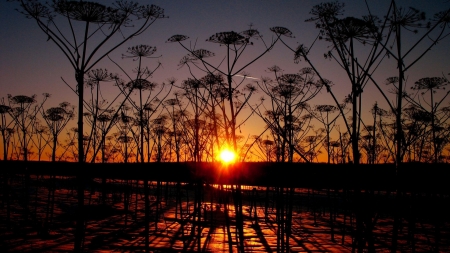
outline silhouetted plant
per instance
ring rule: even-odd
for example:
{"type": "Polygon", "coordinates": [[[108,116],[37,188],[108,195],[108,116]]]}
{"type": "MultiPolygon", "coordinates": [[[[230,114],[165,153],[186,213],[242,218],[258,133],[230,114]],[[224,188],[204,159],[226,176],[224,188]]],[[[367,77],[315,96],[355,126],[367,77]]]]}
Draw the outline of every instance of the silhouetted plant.
{"type": "MultiPolygon", "coordinates": [[[[172,138],[173,136],[173,141],[175,148],[175,160],[176,162],[180,162],[180,143],[179,143],[181,132],[182,126],[178,126],[181,119],[181,112],[180,114],[182,103],[178,97],[178,93],[174,93],[175,98],[173,98],[165,100],[163,105],[167,112],[171,121],[172,121],[171,137],[170,142],[172,146],[172,138]]],[[[170,153],[170,157],[172,160],[172,147],[170,153]]]]}
{"type": "Polygon", "coordinates": [[[313,113],[313,116],[323,124],[325,129],[326,136],[325,145],[326,143],[327,157],[327,163],[330,163],[331,159],[331,150],[330,152],[331,145],[330,134],[336,123],[336,121],[340,115],[331,115],[339,110],[338,109],[337,107],[333,105],[316,105],[314,110],[318,113],[313,113]]]}
{"type": "MultiPolygon", "coordinates": [[[[58,142],[58,137],[61,132],[70,120],[73,119],[74,113],[74,108],[69,106],[71,105],[67,102],[59,103],[59,107],[52,107],[46,110],[42,109],[41,114],[47,125],[51,133],[52,139],[52,148],[51,161],[54,162],[56,161],[56,150],[58,142]]],[[[45,227],[48,227],[48,222],[51,222],[53,215],[55,200],[55,193],[54,180],[55,176],[50,174],[51,184],[49,187],[47,210],[45,220],[45,227]]]]}
{"type": "Polygon", "coordinates": [[[254,136],[257,149],[256,150],[254,149],[250,152],[258,158],[258,160],[269,162],[273,162],[277,159],[275,155],[277,151],[276,150],[275,142],[273,140],[269,139],[269,135],[264,139],[258,136],[254,136]]]}
{"type": "Polygon", "coordinates": [[[64,102],[59,104],[59,107],[52,107],[46,110],[42,109],[42,115],[49,128],[52,135],[53,143],[52,148],[52,152],[51,161],[54,162],[56,161],[56,149],[58,142],[58,137],[59,135],[67,124],[74,116],[74,108],[70,107],[70,103],[64,102]]]}
{"type": "Polygon", "coordinates": [[[377,125],[381,125],[382,123],[382,118],[386,116],[387,116],[388,112],[385,110],[379,107],[377,103],[375,103],[371,110],[370,110],[372,114],[374,119],[372,127],[372,133],[370,133],[371,138],[369,146],[370,146],[369,151],[369,162],[373,164],[376,163],[378,155],[382,150],[386,150],[386,148],[382,148],[382,146],[378,145],[377,141],[379,133],[377,131],[377,125]]]}
{"type": "MultiPolygon", "coordinates": [[[[34,138],[31,139],[31,142],[35,144],[34,145],[37,150],[37,161],[41,161],[43,155],[46,148],[50,145],[51,141],[51,134],[49,130],[48,126],[41,124],[41,122],[38,118],[34,123],[33,126],[33,132],[34,138]]],[[[47,160],[51,158],[51,154],[48,154],[48,156],[47,160]]]]}
{"type": "MultiPolygon", "coordinates": [[[[107,161],[106,152],[106,141],[108,132],[112,129],[112,126],[114,126],[118,119],[118,116],[114,109],[109,109],[101,112],[97,119],[97,128],[99,129],[101,137],[101,159],[102,163],[106,162],[107,161]]],[[[95,158],[95,153],[94,156],[95,158]]]]}
{"type": "MultiPolygon", "coordinates": [[[[84,161],[84,154],[82,142],[83,133],[84,97],[84,75],[93,68],[96,64],[110,53],[129,40],[141,34],[145,31],[157,20],[165,17],[163,8],[153,5],[140,5],[137,3],[120,0],[115,2],[110,8],[100,3],[88,1],[73,1],[57,0],[44,4],[37,1],[19,0],[13,0],[19,3],[20,7],[20,12],[28,18],[36,21],[39,28],[48,36],[48,40],[53,41],[64,54],[74,69],[76,81],[76,88],[73,89],[79,98],[78,105],[78,148],[80,149],[78,153],[80,162],[84,161]],[[63,29],[58,26],[59,22],[58,16],[69,22],[70,27],[69,35],[65,34],[63,29]],[[106,43],[117,37],[119,40],[110,45],[106,43]],[[93,40],[97,41],[91,47],[87,47],[87,44],[93,40]],[[74,24],[78,22],[85,25],[75,26],[74,24]],[[75,29],[81,27],[80,31],[75,29]],[[72,37],[72,41],[68,40],[72,37]]],[[[78,251],[79,246],[76,246],[76,251],[78,251]]]]}
{"type": "Polygon", "coordinates": [[[66,138],[64,142],[64,149],[62,152],[61,156],[63,160],[68,161],[76,162],[78,157],[77,137],[78,129],[75,127],[73,127],[66,131],[66,138]]]}
{"type": "MultiPolygon", "coordinates": [[[[228,145],[226,137],[227,126],[226,125],[225,108],[224,104],[226,99],[227,94],[224,83],[224,76],[220,74],[213,74],[209,73],[200,79],[200,81],[207,91],[201,99],[205,105],[204,119],[205,119],[209,136],[208,138],[211,146],[207,152],[214,162],[216,158],[216,149],[224,145],[228,145]]],[[[238,105],[242,107],[242,104],[238,105]]]]}
{"type": "Polygon", "coordinates": [[[308,127],[312,118],[303,117],[304,113],[309,114],[308,110],[309,106],[307,102],[314,98],[321,89],[323,85],[315,80],[315,73],[309,68],[304,68],[295,74],[283,74],[280,68],[276,65],[269,68],[269,71],[274,73],[275,79],[264,78],[260,81],[256,81],[259,87],[270,99],[271,108],[268,112],[263,114],[257,108],[253,111],[264,120],[278,136],[274,139],[281,145],[277,145],[278,153],[281,156],[279,161],[285,161],[285,157],[288,162],[292,162],[294,157],[294,153],[297,153],[303,160],[308,161],[304,155],[298,151],[298,145],[308,132],[308,127]],[[287,157],[284,156],[287,147],[287,157]]]}
{"type": "Polygon", "coordinates": [[[438,159],[443,147],[442,145],[444,140],[443,136],[439,136],[439,125],[444,123],[446,121],[441,121],[441,120],[438,114],[440,105],[443,103],[450,93],[450,90],[445,93],[441,93],[438,100],[436,100],[435,94],[437,90],[445,90],[445,86],[447,86],[448,82],[445,78],[441,77],[425,77],[427,78],[422,78],[415,82],[415,85],[411,88],[420,92],[420,96],[415,96],[411,99],[407,99],[412,103],[426,111],[430,113],[431,133],[431,142],[433,149],[432,153],[434,158],[432,162],[437,163],[438,159]],[[429,92],[429,99],[428,101],[423,97],[429,92]]]}
{"type": "Polygon", "coordinates": [[[204,94],[208,92],[204,83],[199,80],[189,78],[183,82],[181,87],[184,91],[183,96],[187,98],[191,107],[193,111],[194,120],[185,120],[186,126],[184,131],[185,135],[184,136],[190,139],[192,144],[192,161],[200,162],[202,158],[200,147],[200,132],[205,122],[200,119],[201,115],[205,113],[206,107],[204,100],[207,95],[204,94]]]}
{"type": "MultiPolygon", "coordinates": [[[[53,41],[66,57],[74,69],[76,82],[76,87],[72,88],[78,97],[78,161],[82,164],[85,160],[83,146],[84,127],[83,123],[84,109],[84,75],[109,54],[129,40],[143,33],[157,20],[165,17],[163,8],[153,5],[145,5],[123,0],[117,0],[111,8],[98,3],[87,1],[75,1],[57,0],[44,4],[37,1],[27,0],[13,0],[19,3],[21,12],[28,18],[35,20],[39,28],[48,36],[48,40],[53,41]],[[66,30],[59,27],[57,16],[68,22],[69,29],[66,34],[62,32],[66,30]],[[117,38],[118,40],[112,44],[107,43],[117,38]],[[86,46],[93,40],[92,46],[86,46]],[[74,23],[81,23],[80,27],[74,23]],[[79,32],[75,28],[80,28],[79,32]]],[[[82,239],[84,234],[84,228],[79,224],[74,242],[74,252],[80,252],[82,239]]],[[[148,240],[146,240],[146,250],[148,250],[148,240]]],[[[80,195],[80,205],[83,198],[80,195]]],[[[84,222],[80,219],[78,223],[84,222]]]]}
{"type": "Polygon", "coordinates": [[[138,137],[135,133],[136,131],[132,129],[138,124],[134,118],[128,114],[130,113],[131,109],[128,104],[124,104],[120,109],[120,115],[118,119],[117,125],[118,127],[118,131],[115,135],[117,141],[123,146],[119,149],[121,150],[122,158],[124,163],[129,163],[129,158],[133,157],[134,148],[136,148],[139,142],[135,139],[138,137]],[[131,132],[131,137],[130,135],[131,132]],[[134,140],[134,145],[133,143],[134,140]]]}
{"type": "MultiPolygon", "coordinates": [[[[121,56],[124,58],[130,58],[138,62],[138,66],[133,71],[136,75],[129,74],[117,63],[113,61],[122,71],[127,77],[129,81],[116,80],[117,86],[120,90],[121,94],[125,97],[122,104],[127,101],[135,112],[139,129],[138,135],[136,139],[139,140],[137,153],[138,155],[138,159],[141,163],[145,161],[145,149],[144,141],[151,141],[148,137],[150,133],[149,131],[151,127],[148,125],[153,114],[157,112],[163,101],[170,93],[173,83],[177,80],[173,79],[168,80],[170,86],[168,91],[165,90],[166,85],[165,83],[159,84],[149,81],[148,79],[153,76],[155,72],[161,65],[159,62],[152,70],[147,66],[144,67],[142,60],[145,58],[157,58],[160,56],[153,56],[156,51],[156,47],[141,44],[133,47],[129,47],[126,53],[121,56]],[[133,98],[132,94],[136,93],[137,91],[137,103],[133,98]],[[145,91],[149,94],[144,95],[145,91]],[[162,98],[157,97],[162,95],[162,98]],[[145,132],[147,129],[147,135],[145,132]]],[[[150,161],[150,150],[148,150],[150,143],[147,143],[147,160],[150,161]]]]}
{"type": "Polygon", "coordinates": [[[241,74],[245,69],[271,50],[281,36],[293,37],[290,31],[285,28],[277,27],[271,28],[271,31],[275,33],[276,37],[270,43],[266,44],[258,30],[251,28],[240,33],[232,31],[216,33],[208,38],[207,41],[219,44],[224,46],[226,50],[225,54],[224,67],[220,64],[215,66],[206,59],[215,56],[214,52],[204,49],[189,48],[182,43],[190,37],[182,35],[175,35],[168,39],[168,42],[177,42],[190,53],[181,59],[179,66],[188,66],[194,76],[193,70],[198,69],[212,75],[222,74],[226,79],[221,84],[223,91],[217,98],[219,106],[226,106],[220,99],[228,99],[228,106],[229,110],[222,109],[222,112],[228,112],[223,115],[225,119],[225,132],[228,145],[233,148],[236,153],[238,150],[236,140],[236,130],[238,126],[236,119],[239,114],[242,110],[242,107],[236,108],[235,103],[239,99],[238,96],[243,97],[243,100],[238,102],[244,106],[251,96],[243,94],[239,89],[243,87],[250,91],[249,86],[244,83],[248,79],[246,73],[241,74]],[[252,45],[254,39],[258,39],[264,44],[265,48],[261,53],[249,61],[239,65],[238,64],[240,57],[247,48],[252,45]]]}
{"type": "Polygon", "coordinates": [[[2,97],[2,104],[0,104],[0,113],[1,121],[0,130],[2,135],[3,153],[3,160],[8,160],[8,156],[9,140],[11,136],[9,133],[8,129],[12,129],[13,120],[8,120],[8,116],[11,112],[11,107],[4,104],[4,101],[2,97]]]}
{"type": "MultiPolygon", "coordinates": [[[[207,41],[219,44],[225,48],[225,57],[221,64],[214,65],[207,60],[210,57],[215,56],[213,52],[203,49],[189,48],[181,42],[189,38],[183,35],[175,35],[168,39],[168,42],[178,42],[189,54],[180,60],[180,65],[188,67],[195,80],[198,80],[191,69],[198,69],[201,73],[212,74],[222,74],[226,79],[222,88],[223,92],[219,93],[225,95],[217,97],[217,105],[221,106],[222,112],[224,118],[225,134],[228,146],[238,153],[237,136],[238,123],[237,119],[254,90],[254,86],[246,84],[247,74],[242,72],[250,65],[269,52],[274,46],[281,36],[292,36],[289,30],[281,28],[273,28],[270,30],[277,35],[270,43],[266,44],[258,30],[253,29],[251,25],[249,29],[240,33],[232,31],[216,33],[208,38],[207,41]],[[242,54],[247,48],[253,44],[253,39],[258,39],[264,44],[265,48],[260,54],[246,62],[239,65],[242,54]],[[229,102],[226,110],[225,108],[225,100],[229,102]],[[243,92],[248,91],[248,95],[243,92]],[[239,74],[244,77],[238,77],[239,74]],[[241,92],[242,86],[244,88],[241,92]]],[[[236,194],[237,198],[236,213],[237,217],[238,249],[239,252],[244,252],[244,236],[242,214],[242,208],[239,204],[241,200],[239,199],[240,193],[240,187],[239,185],[236,194]]],[[[229,246],[231,251],[231,242],[232,238],[229,238],[229,246]]],[[[231,236],[229,232],[228,236],[231,236]]]]}
{"type": "Polygon", "coordinates": [[[91,127],[89,134],[89,141],[84,156],[91,150],[93,155],[92,154],[91,162],[95,162],[98,152],[103,149],[105,135],[111,128],[111,124],[105,126],[105,119],[109,116],[103,117],[104,114],[110,113],[114,110],[111,103],[102,98],[101,83],[106,82],[111,82],[115,80],[115,76],[107,71],[106,69],[92,69],[87,72],[85,83],[88,88],[90,88],[90,99],[89,103],[84,103],[87,110],[84,114],[86,121],[91,127]],[[103,120],[100,119],[102,116],[103,120]]]}
{"type": "Polygon", "coordinates": [[[348,132],[344,132],[344,133],[340,131],[340,127],[338,124],[336,127],[339,137],[340,138],[336,141],[339,142],[339,149],[338,147],[339,153],[338,155],[339,159],[339,163],[346,163],[347,161],[351,161],[351,158],[350,160],[348,149],[351,144],[348,132]]]}
{"type": "Polygon", "coordinates": [[[123,58],[131,58],[134,60],[138,61],[138,65],[134,72],[136,73],[136,77],[131,77],[127,74],[130,81],[125,84],[122,91],[131,105],[137,113],[139,126],[140,141],[138,151],[140,155],[140,161],[144,163],[144,135],[145,125],[150,123],[150,117],[146,117],[150,111],[145,109],[145,105],[153,104],[152,112],[156,111],[162,103],[163,99],[168,96],[171,90],[167,91],[162,100],[156,97],[161,94],[165,86],[164,82],[160,87],[157,83],[148,81],[148,80],[161,65],[161,62],[152,70],[147,67],[143,68],[142,61],[143,58],[158,58],[153,56],[156,51],[156,47],[141,44],[127,49],[127,54],[123,54],[123,58]],[[138,103],[134,102],[131,97],[124,93],[125,90],[130,93],[134,91],[138,91],[138,103]],[[145,99],[143,96],[143,91],[149,91],[150,93],[145,99]],[[147,115],[144,113],[147,112],[147,115]]]}
{"type": "Polygon", "coordinates": [[[405,87],[405,73],[421,59],[434,46],[448,35],[444,33],[450,21],[450,9],[436,13],[432,19],[425,25],[421,24],[426,20],[425,13],[413,8],[406,9],[398,6],[394,0],[391,3],[391,8],[386,17],[386,25],[390,28],[389,30],[393,37],[392,46],[384,48],[388,54],[394,58],[397,63],[398,72],[397,101],[395,114],[396,116],[397,128],[395,137],[397,146],[396,163],[400,164],[402,160],[402,140],[403,138],[401,113],[405,87]],[[410,48],[407,48],[405,53],[403,40],[404,36],[404,31],[419,34],[419,29],[425,30],[410,48]],[[417,55],[412,58],[409,56],[415,51],[417,55]],[[407,57],[412,59],[408,62],[407,57]]]}
{"type": "Polygon", "coordinates": [[[21,155],[24,161],[28,161],[30,152],[29,147],[29,143],[32,137],[32,129],[33,125],[37,118],[36,117],[47,99],[50,95],[44,92],[44,98],[42,102],[34,106],[33,105],[38,102],[35,99],[36,95],[31,96],[19,95],[16,96],[8,95],[8,98],[11,105],[16,105],[16,107],[12,107],[11,116],[13,117],[16,127],[21,134],[22,135],[18,135],[21,145],[20,149],[21,149],[20,155],[21,155]]]}
{"type": "Polygon", "coordinates": [[[432,120],[432,115],[428,112],[417,106],[412,103],[410,106],[404,109],[404,120],[406,121],[404,129],[405,136],[404,140],[405,142],[405,146],[409,148],[405,152],[409,155],[408,159],[411,159],[414,161],[427,162],[426,160],[422,160],[423,150],[425,146],[429,144],[430,136],[429,126],[432,120]],[[411,158],[411,152],[413,157],[411,158]]]}
{"type": "Polygon", "coordinates": [[[343,13],[344,4],[335,2],[316,4],[311,11],[312,17],[306,21],[314,21],[319,31],[319,39],[322,38],[331,43],[332,49],[325,54],[325,58],[334,59],[345,71],[352,86],[350,95],[352,108],[352,119],[351,132],[353,155],[354,164],[359,164],[359,153],[358,149],[360,126],[361,100],[362,92],[374,71],[382,59],[380,51],[378,47],[381,38],[378,29],[374,23],[376,18],[372,16],[368,16],[363,19],[352,17],[348,17],[341,19],[338,16],[343,13]],[[366,54],[357,56],[357,42],[364,46],[371,45],[371,49],[366,54]],[[360,62],[366,62],[362,65],[360,62]]]}
{"type": "Polygon", "coordinates": [[[315,130],[315,135],[311,135],[307,136],[302,141],[306,144],[303,148],[304,151],[305,149],[305,156],[309,158],[307,159],[310,161],[318,161],[316,160],[321,152],[317,148],[321,143],[320,141],[323,137],[320,132],[320,131],[315,130]]]}

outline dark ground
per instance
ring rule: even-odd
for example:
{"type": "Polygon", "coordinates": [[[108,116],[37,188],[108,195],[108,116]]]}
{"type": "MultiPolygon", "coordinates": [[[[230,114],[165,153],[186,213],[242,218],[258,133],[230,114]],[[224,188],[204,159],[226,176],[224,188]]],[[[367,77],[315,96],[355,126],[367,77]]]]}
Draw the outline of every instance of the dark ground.
{"type": "MultiPolygon", "coordinates": [[[[243,186],[242,193],[244,224],[244,243],[246,252],[286,252],[277,236],[283,227],[290,227],[289,241],[291,252],[352,252],[354,237],[361,232],[365,252],[390,252],[392,244],[394,210],[398,210],[399,223],[397,252],[450,252],[449,196],[445,194],[416,194],[408,192],[397,195],[393,192],[379,191],[364,191],[360,194],[342,189],[317,189],[297,188],[289,195],[287,188],[263,187],[243,186]],[[289,207],[292,207],[292,220],[290,226],[288,219],[289,207]],[[357,214],[361,221],[359,229],[356,219],[357,214]]],[[[76,180],[72,177],[33,176],[15,175],[2,178],[0,212],[0,252],[73,252],[77,207],[76,180]]],[[[151,181],[150,185],[149,242],[150,252],[229,252],[228,227],[231,233],[233,251],[237,252],[235,225],[234,198],[229,190],[220,191],[218,185],[202,185],[201,195],[193,185],[169,183],[151,181]],[[227,207],[229,215],[229,225],[227,226],[225,211],[227,207]],[[195,207],[195,202],[201,206],[200,216],[195,207]]],[[[145,230],[144,193],[142,181],[130,180],[107,180],[104,187],[99,179],[85,180],[85,237],[82,248],[86,252],[145,252],[145,230]]],[[[281,235],[288,233],[285,228],[281,235]]]]}

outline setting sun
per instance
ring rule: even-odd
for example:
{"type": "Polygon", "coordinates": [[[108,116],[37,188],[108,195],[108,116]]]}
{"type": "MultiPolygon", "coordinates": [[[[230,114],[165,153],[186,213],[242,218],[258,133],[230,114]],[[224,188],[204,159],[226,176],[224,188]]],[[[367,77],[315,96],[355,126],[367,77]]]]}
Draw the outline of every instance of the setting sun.
{"type": "Polygon", "coordinates": [[[234,162],[234,161],[236,157],[235,153],[232,151],[225,149],[220,152],[220,160],[224,163],[230,163],[234,162]]]}

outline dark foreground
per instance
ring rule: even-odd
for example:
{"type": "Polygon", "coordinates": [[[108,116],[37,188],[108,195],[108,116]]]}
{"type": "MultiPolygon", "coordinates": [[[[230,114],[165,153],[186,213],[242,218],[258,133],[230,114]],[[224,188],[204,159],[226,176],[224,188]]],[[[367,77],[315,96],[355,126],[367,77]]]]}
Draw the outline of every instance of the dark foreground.
{"type": "MultiPolygon", "coordinates": [[[[302,173],[286,174],[279,168],[270,181],[270,168],[252,178],[250,172],[214,171],[210,175],[203,169],[189,169],[172,176],[173,180],[168,180],[173,172],[169,167],[159,167],[166,173],[134,174],[132,166],[122,171],[113,167],[104,179],[102,174],[91,169],[81,181],[73,175],[63,174],[60,166],[58,174],[51,166],[40,169],[32,165],[22,171],[22,164],[15,169],[4,170],[0,194],[0,252],[73,252],[74,246],[75,230],[79,207],[77,191],[82,181],[84,192],[83,217],[85,228],[82,251],[89,252],[237,252],[240,246],[246,252],[389,252],[394,248],[399,252],[450,252],[450,240],[449,195],[443,178],[436,178],[435,185],[431,184],[431,176],[423,176],[423,185],[414,186],[411,182],[421,183],[419,177],[410,176],[405,180],[379,177],[371,178],[365,173],[349,178],[348,172],[331,171],[337,182],[333,182],[330,176],[317,169],[314,173],[303,168],[302,173]],[[139,177],[148,178],[148,189],[139,177]],[[223,185],[239,179],[239,185],[223,185]],[[346,179],[340,179],[337,175],[347,175],[346,179]],[[364,176],[365,184],[357,176],[364,176]],[[241,223],[243,234],[238,233],[241,223]]],[[[393,173],[387,169],[379,173],[393,173]]]]}

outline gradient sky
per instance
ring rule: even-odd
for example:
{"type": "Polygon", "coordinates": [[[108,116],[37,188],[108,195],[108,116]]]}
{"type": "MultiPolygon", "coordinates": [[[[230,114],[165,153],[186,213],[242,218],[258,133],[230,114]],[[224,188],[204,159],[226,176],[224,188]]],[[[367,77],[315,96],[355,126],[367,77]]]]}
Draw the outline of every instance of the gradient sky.
{"type": "MultiPolygon", "coordinates": [[[[180,82],[190,77],[185,69],[178,70],[179,60],[188,53],[175,43],[166,43],[167,39],[176,34],[188,35],[193,44],[197,38],[197,48],[205,48],[219,55],[224,51],[217,44],[204,41],[216,32],[233,31],[239,32],[249,28],[249,24],[260,31],[267,41],[272,37],[269,27],[280,26],[290,29],[296,38],[286,39],[293,48],[302,43],[308,47],[318,33],[313,24],[304,21],[310,17],[309,12],[313,6],[325,1],[312,0],[282,1],[278,0],[268,1],[241,1],[237,0],[223,1],[213,0],[207,1],[158,0],[154,1],[136,1],[154,4],[163,7],[168,18],[159,20],[142,35],[128,42],[110,55],[128,71],[137,66],[129,59],[122,59],[121,55],[129,47],[141,44],[146,44],[157,47],[157,55],[163,55],[157,60],[145,60],[149,67],[155,66],[159,60],[164,66],[154,74],[153,81],[162,82],[174,76],[180,82]]],[[[55,44],[49,41],[33,20],[27,19],[14,9],[19,5],[13,2],[0,1],[0,97],[6,98],[7,94],[18,95],[38,95],[38,102],[42,98],[41,94],[45,92],[52,94],[46,107],[54,106],[66,100],[76,106],[76,95],[61,81],[62,77],[74,86],[74,73],[69,63],[55,44]]],[[[408,73],[408,82],[410,86],[421,77],[441,76],[450,73],[450,37],[439,44],[408,73]]],[[[271,76],[265,71],[269,66],[278,65],[287,73],[294,73],[307,65],[303,62],[295,65],[292,53],[280,43],[276,45],[274,50],[246,70],[254,77],[271,76]]],[[[351,91],[347,79],[342,71],[332,62],[325,60],[322,56],[326,49],[323,41],[320,46],[311,55],[322,71],[324,77],[333,81],[338,99],[342,100],[351,91]]],[[[446,0],[408,1],[397,1],[399,6],[412,7],[425,11],[428,17],[439,11],[450,7],[450,1],[446,0]]],[[[360,17],[367,14],[364,1],[341,1],[346,3],[344,16],[360,17]]],[[[377,90],[369,86],[364,92],[363,97],[366,107],[362,110],[368,112],[375,101],[382,102],[377,90]]],[[[390,0],[367,0],[369,5],[374,14],[381,16],[387,11],[390,0]]],[[[376,73],[376,77],[383,80],[396,74],[394,65],[386,64],[376,73]]],[[[332,99],[323,91],[314,104],[333,104],[332,99]]],[[[108,60],[99,63],[98,68],[106,68],[111,72],[121,73],[108,60]]],[[[118,94],[117,87],[111,87],[110,93],[118,94]]],[[[97,1],[107,5],[113,1],[97,1]]],[[[255,96],[260,97],[264,94],[260,93],[255,96]]]]}

